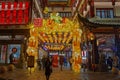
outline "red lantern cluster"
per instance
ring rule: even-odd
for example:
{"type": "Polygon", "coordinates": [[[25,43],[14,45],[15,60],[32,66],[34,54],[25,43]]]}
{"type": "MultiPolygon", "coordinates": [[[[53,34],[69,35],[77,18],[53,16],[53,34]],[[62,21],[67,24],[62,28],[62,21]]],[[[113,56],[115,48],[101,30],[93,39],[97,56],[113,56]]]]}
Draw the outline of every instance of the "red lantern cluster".
{"type": "Polygon", "coordinates": [[[0,24],[27,24],[29,20],[29,2],[17,2],[19,3],[15,2],[13,3],[11,2],[2,2],[1,5],[2,5],[0,11],[0,24]]]}

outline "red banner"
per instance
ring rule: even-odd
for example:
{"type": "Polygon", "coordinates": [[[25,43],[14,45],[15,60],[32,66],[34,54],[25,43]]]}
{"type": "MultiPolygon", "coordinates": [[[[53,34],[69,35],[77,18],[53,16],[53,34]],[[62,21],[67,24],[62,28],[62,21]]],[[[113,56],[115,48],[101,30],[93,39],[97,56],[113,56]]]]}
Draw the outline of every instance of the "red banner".
{"type": "Polygon", "coordinates": [[[52,58],[52,66],[54,67],[58,67],[58,55],[53,55],[52,58]]]}
{"type": "Polygon", "coordinates": [[[42,25],[43,19],[41,18],[36,18],[33,20],[34,26],[35,27],[41,27],[42,25]]]}

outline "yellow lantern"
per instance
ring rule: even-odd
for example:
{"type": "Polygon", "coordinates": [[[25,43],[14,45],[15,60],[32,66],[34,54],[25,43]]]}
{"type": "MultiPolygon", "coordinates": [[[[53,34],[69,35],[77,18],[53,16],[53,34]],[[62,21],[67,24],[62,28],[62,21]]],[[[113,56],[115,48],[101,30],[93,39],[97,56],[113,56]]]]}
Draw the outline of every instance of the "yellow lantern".
{"type": "Polygon", "coordinates": [[[36,38],[33,36],[29,38],[29,41],[28,46],[33,47],[37,47],[38,43],[38,39],[37,41],[36,38]]]}
{"type": "Polygon", "coordinates": [[[95,37],[93,33],[91,31],[88,35],[88,39],[90,40],[94,40],[95,37]]]}

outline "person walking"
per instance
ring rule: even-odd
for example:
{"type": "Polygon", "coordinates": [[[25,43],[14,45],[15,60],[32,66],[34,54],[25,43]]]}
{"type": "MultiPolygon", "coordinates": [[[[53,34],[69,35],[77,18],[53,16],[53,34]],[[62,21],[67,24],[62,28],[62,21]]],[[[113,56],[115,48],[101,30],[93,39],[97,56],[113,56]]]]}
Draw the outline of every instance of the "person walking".
{"type": "Polygon", "coordinates": [[[113,60],[110,56],[107,60],[107,64],[108,70],[112,70],[113,60]]]}
{"type": "Polygon", "coordinates": [[[51,63],[49,58],[47,58],[45,62],[45,72],[46,80],[49,80],[49,78],[52,72],[52,63],[51,63]]]}
{"type": "Polygon", "coordinates": [[[61,72],[62,70],[64,59],[64,57],[62,56],[60,56],[60,61],[59,59],[60,66],[61,72]]]}

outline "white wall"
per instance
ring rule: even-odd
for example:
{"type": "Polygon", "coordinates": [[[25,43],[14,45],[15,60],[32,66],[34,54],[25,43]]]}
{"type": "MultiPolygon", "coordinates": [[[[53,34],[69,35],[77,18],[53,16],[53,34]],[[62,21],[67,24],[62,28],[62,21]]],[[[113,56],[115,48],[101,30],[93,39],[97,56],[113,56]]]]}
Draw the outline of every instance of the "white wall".
{"type": "Polygon", "coordinates": [[[95,11],[94,9],[95,13],[96,16],[96,8],[114,8],[115,10],[114,11],[116,12],[114,12],[116,16],[120,16],[120,2],[116,2],[114,7],[112,4],[112,2],[96,2],[94,3],[94,7],[95,11]]]}

